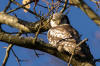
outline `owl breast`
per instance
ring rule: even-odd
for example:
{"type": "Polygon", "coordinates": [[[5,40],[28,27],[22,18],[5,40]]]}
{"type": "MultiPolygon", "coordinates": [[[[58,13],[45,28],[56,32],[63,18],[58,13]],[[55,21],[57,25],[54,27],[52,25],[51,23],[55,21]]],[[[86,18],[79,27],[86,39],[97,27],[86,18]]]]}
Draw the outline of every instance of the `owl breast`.
{"type": "MultiPolygon", "coordinates": [[[[77,32],[71,27],[69,25],[65,24],[66,25],[61,25],[51,28],[48,32],[48,39],[49,43],[53,45],[55,47],[57,47],[58,51],[60,51],[64,50],[70,53],[72,53],[74,49],[75,48],[78,41],[76,40],[79,39],[77,32]]],[[[77,49],[79,50],[82,48],[78,47],[77,49]]]]}

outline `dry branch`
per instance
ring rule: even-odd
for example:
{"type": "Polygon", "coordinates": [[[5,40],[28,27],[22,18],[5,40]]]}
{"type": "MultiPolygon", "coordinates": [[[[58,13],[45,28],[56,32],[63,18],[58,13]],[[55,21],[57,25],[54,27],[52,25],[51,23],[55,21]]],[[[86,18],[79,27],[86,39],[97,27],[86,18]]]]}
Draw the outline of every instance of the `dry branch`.
{"type": "Polygon", "coordinates": [[[8,4],[5,8],[3,12],[5,12],[10,8],[11,2],[10,0],[9,0],[8,4]]]}
{"type": "Polygon", "coordinates": [[[37,13],[32,11],[28,9],[24,6],[20,4],[14,0],[12,0],[12,2],[20,7],[21,7],[26,10],[30,13],[36,15],[37,17],[41,17],[41,16],[37,14],[37,13]]]}
{"type": "Polygon", "coordinates": [[[70,0],[73,2],[71,3],[78,7],[85,13],[87,13],[85,14],[89,16],[88,17],[92,20],[98,25],[100,26],[100,16],[95,13],[83,0],[70,0]]]}
{"type": "MultiPolygon", "coordinates": [[[[9,15],[5,13],[0,13],[0,23],[2,24],[6,24],[13,27],[25,32],[37,32],[38,29],[40,25],[41,21],[38,21],[34,23],[32,22],[25,21],[13,16],[9,15]]],[[[47,25],[47,20],[44,20],[43,25],[45,26],[41,28],[40,32],[42,32],[47,31],[50,27],[48,23],[47,25]]]]}
{"type": "Polygon", "coordinates": [[[17,61],[19,66],[21,66],[20,61],[22,60],[20,59],[19,59],[17,55],[15,53],[13,49],[11,49],[12,52],[16,59],[16,61],[17,61]]]}
{"type": "Polygon", "coordinates": [[[78,47],[87,41],[88,39],[87,38],[78,43],[76,47],[75,47],[71,56],[68,63],[68,66],[70,66],[71,61],[75,53],[76,48],[78,47]]]}
{"type": "Polygon", "coordinates": [[[63,7],[60,12],[63,13],[66,9],[66,5],[67,7],[68,0],[65,0],[64,6],[63,7]]]}
{"type": "MultiPolygon", "coordinates": [[[[11,34],[0,33],[0,40],[4,42],[10,43],[18,46],[25,47],[26,48],[39,50],[50,54],[59,58],[67,62],[68,62],[68,61],[70,57],[71,56],[65,53],[66,52],[61,53],[57,51],[57,49],[53,47],[49,44],[47,44],[44,42],[38,39],[37,39],[35,43],[31,42],[35,39],[30,37],[23,38],[25,37],[10,35],[11,34]]],[[[72,64],[74,66],[95,66],[93,59],[94,58],[89,59],[88,57],[84,59],[85,58],[81,58],[77,56],[74,56],[72,59],[71,65],[72,64]],[[88,60],[90,61],[87,61],[88,60]]]]}
{"type": "Polygon", "coordinates": [[[34,1],[31,1],[23,5],[18,7],[18,8],[13,9],[7,12],[7,14],[15,11],[29,4],[33,2],[34,1]]]}
{"type": "MultiPolygon", "coordinates": [[[[0,36],[0,41],[6,42],[6,43],[10,44],[10,43],[15,45],[31,49],[34,49],[42,51],[57,57],[67,62],[69,61],[70,55],[68,53],[62,52],[63,53],[58,52],[56,48],[52,47],[51,45],[44,42],[38,39],[37,39],[35,43],[32,41],[36,39],[29,37],[24,38],[26,37],[16,36],[12,35],[3,33],[1,31],[0,36]]],[[[12,16],[9,15],[4,13],[0,13],[0,23],[2,24],[6,24],[13,27],[25,32],[37,32],[38,29],[40,25],[41,21],[38,21],[34,23],[22,20],[16,17],[12,16]]],[[[99,16],[95,14],[93,10],[87,6],[87,4],[82,1],[84,0],[73,0],[73,3],[84,11],[91,19],[99,25],[100,25],[100,20],[99,16]]],[[[91,54],[92,53],[89,53],[87,52],[88,57],[84,58],[81,58],[77,56],[73,56],[73,58],[71,60],[71,64],[74,66],[95,66],[95,64],[93,60],[93,58],[91,54]]],[[[43,23],[44,26],[45,24],[44,28],[43,26],[39,32],[43,32],[48,30],[50,28],[49,24],[47,25],[46,25],[48,21],[46,19],[43,23]]],[[[15,1],[13,0],[12,1],[12,2],[20,7],[22,7],[22,8],[27,10],[31,13],[36,15],[35,13],[30,10],[26,9],[23,5],[21,5],[15,1]]],[[[86,48],[88,51],[90,50],[86,48]]],[[[66,6],[64,9],[65,11],[66,6]]]]}
{"type": "MultiPolygon", "coordinates": [[[[9,53],[11,49],[12,49],[13,52],[14,53],[13,49],[11,48],[13,47],[13,44],[9,44],[9,45],[6,50],[6,53],[2,66],[5,66],[9,57],[9,54],[11,53],[9,53]]],[[[17,35],[16,33],[16,36],[20,36],[22,33],[20,30],[17,35]]],[[[15,55],[16,54],[14,54],[14,55],[15,55]]]]}
{"type": "Polygon", "coordinates": [[[9,55],[10,49],[11,49],[13,45],[11,44],[7,47],[6,52],[6,53],[2,66],[5,66],[7,62],[9,55]]]}
{"type": "Polygon", "coordinates": [[[26,27],[25,26],[18,23],[18,19],[14,16],[9,16],[8,14],[0,13],[0,23],[2,24],[6,24],[19,29],[20,30],[28,32],[31,31],[26,27]]]}
{"type": "Polygon", "coordinates": [[[100,59],[94,59],[94,62],[100,62],[100,59]]]}

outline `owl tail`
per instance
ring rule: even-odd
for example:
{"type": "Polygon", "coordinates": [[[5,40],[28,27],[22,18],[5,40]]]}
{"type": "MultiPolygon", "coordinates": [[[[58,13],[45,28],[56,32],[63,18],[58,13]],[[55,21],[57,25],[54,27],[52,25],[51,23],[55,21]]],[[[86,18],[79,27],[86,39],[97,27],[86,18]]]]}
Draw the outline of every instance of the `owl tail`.
{"type": "Polygon", "coordinates": [[[64,50],[70,54],[72,54],[74,51],[74,54],[79,56],[82,57],[86,57],[86,56],[83,52],[82,54],[81,47],[77,47],[75,50],[75,53],[73,47],[72,49],[70,48],[65,48],[63,47],[65,46],[61,45],[57,47],[57,49],[59,52],[63,52],[64,50]]]}

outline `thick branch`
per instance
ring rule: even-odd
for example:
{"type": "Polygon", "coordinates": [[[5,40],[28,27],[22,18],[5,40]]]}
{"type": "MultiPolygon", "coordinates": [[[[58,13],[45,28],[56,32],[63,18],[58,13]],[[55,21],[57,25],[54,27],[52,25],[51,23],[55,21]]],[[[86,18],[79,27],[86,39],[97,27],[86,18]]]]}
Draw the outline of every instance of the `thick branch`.
{"type": "Polygon", "coordinates": [[[72,0],[72,4],[73,4],[78,7],[85,13],[87,14],[89,18],[93,20],[96,24],[100,26],[100,16],[97,15],[86,3],[82,0],[72,0]]]}
{"type": "MultiPolygon", "coordinates": [[[[50,54],[59,58],[67,62],[68,62],[68,61],[70,57],[70,55],[69,54],[64,52],[62,53],[61,53],[56,50],[57,49],[53,47],[49,44],[46,44],[46,43],[38,39],[36,42],[36,43],[31,42],[35,39],[33,38],[26,37],[28,38],[26,38],[18,36],[10,35],[11,34],[0,33],[0,40],[4,42],[10,43],[18,46],[25,47],[26,48],[39,50],[50,54]]],[[[71,65],[72,64],[74,66],[96,66],[92,63],[94,63],[92,59],[94,58],[88,59],[89,58],[83,59],[85,58],[79,58],[78,56],[74,56],[72,59],[71,65]],[[88,60],[90,61],[87,61],[88,60]]]]}
{"type": "MultiPolygon", "coordinates": [[[[36,32],[38,29],[40,25],[41,21],[38,21],[34,23],[22,20],[14,16],[10,16],[10,15],[4,13],[0,13],[0,23],[2,24],[6,24],[13,27],[23,31],[26,32],[36,32]]],[[[47,23],[46,19],[43,23],[44,27],[42,27],[40,32],[43,32],[49,29],[50,27],[47,23]]]]}
{"type": "Polygon", "coordinates": [[[7,14],[1,13],[0,14],[0,23],[9,25],[13,27],[17,28],[23,31],[29,32],[30,30],[26,27],[25,26],[18,23],[18,19],[14,16],[11,16],[7,14]]]}

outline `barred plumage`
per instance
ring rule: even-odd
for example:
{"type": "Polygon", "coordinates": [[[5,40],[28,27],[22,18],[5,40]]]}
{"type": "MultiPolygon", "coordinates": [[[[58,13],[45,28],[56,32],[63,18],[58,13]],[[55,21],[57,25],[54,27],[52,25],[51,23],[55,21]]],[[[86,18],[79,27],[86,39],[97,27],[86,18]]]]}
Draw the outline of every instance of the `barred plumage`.
{"type": "MultiPolygon", "coordinates": [[[[57,13],[53,14],[53,16],[50,22],[51,27],[52,27],[48,32],[48,39],[50,44],[51,44],[59,50],[57,51],[63,51],[64,50],[70,53],[71,54],[72,54],[74,49],[76,46],[76,45],[80,40],[79,34],[78,33],[69,23],[68,17],[67,16],[62,14],[63,13],[57,13]]],[[[76,50],[77,48],[76,53],[79,53],[81,49],[81,47],[77,47],[76,50]]]]}

